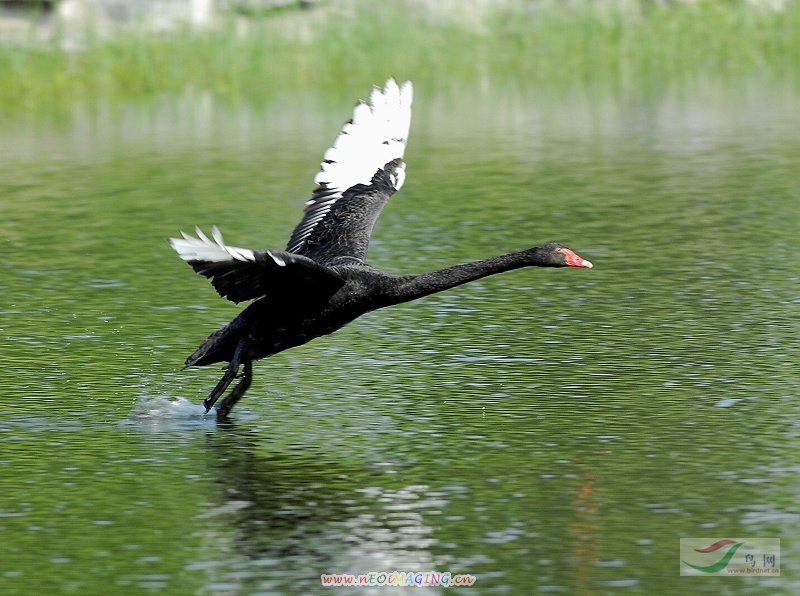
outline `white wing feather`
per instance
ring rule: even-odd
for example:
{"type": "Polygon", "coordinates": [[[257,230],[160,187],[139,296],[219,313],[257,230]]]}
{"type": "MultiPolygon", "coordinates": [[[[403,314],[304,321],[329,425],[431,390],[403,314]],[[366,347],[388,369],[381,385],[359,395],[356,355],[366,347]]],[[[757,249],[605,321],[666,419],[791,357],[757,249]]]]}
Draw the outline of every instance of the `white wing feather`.
{"type": "Polygon", "coordinates": [[[413,86],[408,80],[400,88],[394,79],[389,79],[383,90],[375,87],[370,96],[369,104],[361,102],[354,109],[352,120],[344,126],[331,147],[325,153],[321,169],[313,181],[320,185],[325,184],[327,188],[342,193],[356,184],[369,184],[374,174],[388,162],[403,157],[410,126],[411,106],[413,99],[413,86]]]}
{"type": "Polygon", "coordinates": [[[199,227],[195,229],[197,237],[193,237],[181,231],[182,238],[170,238],[170,243],[172,247],[184,261],[197,261],[220,262],[232,260],[243,261],[256,261],[253,251],[249,249],[230,246],[226,245],[222,235],[217,226],[212,226],[212,233],[213,241],[206,236],[199,227]]]}

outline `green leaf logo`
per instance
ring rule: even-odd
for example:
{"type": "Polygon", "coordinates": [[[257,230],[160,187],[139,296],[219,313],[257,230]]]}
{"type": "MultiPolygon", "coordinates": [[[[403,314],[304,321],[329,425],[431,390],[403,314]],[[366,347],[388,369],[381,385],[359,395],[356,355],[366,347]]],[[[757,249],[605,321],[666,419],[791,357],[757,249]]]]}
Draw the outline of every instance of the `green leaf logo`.
{"type": "Polygon", "coordinates": [[[738,549],[745,543],[743,542],[737,542],[730,540],[721,540],[709,546],[701,549],[694,549],[695,551],[704,553],[713,552],[727,546],[732,545],[720,560],[710,565],[704,566],[699,566],[683,561],[683,563],[694,569],[704,573],[715,573],[720,571],[728,565],[738,549]]]}

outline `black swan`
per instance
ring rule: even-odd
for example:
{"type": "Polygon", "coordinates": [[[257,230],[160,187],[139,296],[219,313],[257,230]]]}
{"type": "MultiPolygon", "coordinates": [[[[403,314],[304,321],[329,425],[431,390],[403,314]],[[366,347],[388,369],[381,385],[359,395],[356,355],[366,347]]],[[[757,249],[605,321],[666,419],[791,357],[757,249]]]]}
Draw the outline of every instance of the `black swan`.
{"type": "Polygon", "coordinates": [[[198,273],[210,279],[218,294],[234,302],[253,301],[228,324],[211,334],[186,361],[186,367],[228,362],[225,374],[203,402],[207,413],[243,368],[240,381],[217,407],[218,418],[225,418],[252,383],[252,362],[331,333],[369,311],[427,296],[486,276],[527,266],[592,268],[592,264],[562,244],[548,243],[526,250],[418,275],[391,276],[365,263],[371,231],[384,205],[405,181],[405,164],[402,160],[411,119],[412,85],[409,80],[400,86],[391,78],[382,90],[374,87],[368,102],[360,102],[326,154],[315,179],[316,187],[306,206],[303,218],[294,230],[285,251],[269,250],[258,251],[226,245],[219,230],[213,226],[211,240],[197,227],[195,237],[182,233],[182,238],[170,238],[171,247],[198,273]]]}

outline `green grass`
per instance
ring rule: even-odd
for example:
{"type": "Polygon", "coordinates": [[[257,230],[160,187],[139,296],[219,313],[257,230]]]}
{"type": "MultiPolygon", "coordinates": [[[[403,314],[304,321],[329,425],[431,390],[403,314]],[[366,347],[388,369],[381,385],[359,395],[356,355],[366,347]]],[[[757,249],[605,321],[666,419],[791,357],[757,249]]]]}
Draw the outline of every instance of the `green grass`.
{"type": "Polygon", "coordinates": [[[231,20],[211,30],[155,34],[142,31],[118,33],[111,38],[88,35],[81,51],[62,52],[59,41],[0,47],[0,102],[7,112],[43,110],[79,99],[135,98],[165,92],[208,91],[222,97],[256,99],[311,89],[329,94],[354,84],[368,85],[392,74],[444,89],[479,84],[495,87],[534,86],[543,90],[588,89],[627,93],[693,83],[705,79],[744,80],[797,84],[800,53],[800,2],[791,2],[782,13],[758,8],[733,0],[687,4],[627,3],[625,9],[589,2],[538,3],[521,0],[496,7],[475,19],[468,10],[448,18],[420,10],[420,4],[397,0],[382,2],[364,0],[350,4],[332,3],[317,10],[279,13],[268,17],[247,19],[231,20]]]}

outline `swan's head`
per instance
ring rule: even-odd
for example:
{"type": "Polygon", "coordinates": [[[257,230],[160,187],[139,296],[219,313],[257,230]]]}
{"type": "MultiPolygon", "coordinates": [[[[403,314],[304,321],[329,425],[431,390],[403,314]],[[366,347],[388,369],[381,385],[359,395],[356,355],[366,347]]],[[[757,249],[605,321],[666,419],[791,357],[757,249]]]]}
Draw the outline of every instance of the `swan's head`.
{"type": "Polygon", "coordinates": [[[581,257],[568,247],[559,243],[549,243],[539,248],[544,254],[548,265],[558,267],[571,267],[592,268],[593,264],[589,261],[581,257]]]}

